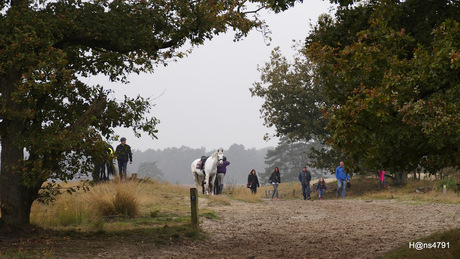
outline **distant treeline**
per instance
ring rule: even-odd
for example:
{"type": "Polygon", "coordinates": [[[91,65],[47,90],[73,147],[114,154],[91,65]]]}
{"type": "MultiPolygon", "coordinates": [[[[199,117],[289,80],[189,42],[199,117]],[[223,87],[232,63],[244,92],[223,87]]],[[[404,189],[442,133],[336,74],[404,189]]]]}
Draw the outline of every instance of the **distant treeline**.
{"type": "MultiPolygon", "coordinates": [[[[193,177],[191,171],[191,164],[194,160],[199,158],[204,155],[210,156],[218,147],[214,150],[206,150],[204,147],[195,149],[183,146],[163,149],[149,149],[145,151],[133,151],[133,164],[128,166],[128,173],[138,172],[140,166],[144,164],[142,171],[145,171],[145,165],[151,165],[158,168],[152,168],[152,174],[156,170],[160,170],[162,180],[172,183],[183,184],[194,184],[193,177]]],[[[247,176],[251,169],[255,169],[259,173],[264,172],[267,165],[265,163],[265,157],[269,148],[257,149],[253,148],[247,149],[242,144],[233,144],[228,150],[224,150],[224,154],[231,163],[227,168],[226,183],[245,184],[247,180],[247,176]]],[[[152,177],[152,175],[141,175],[141,177],[146,176],[152,177]]]]}

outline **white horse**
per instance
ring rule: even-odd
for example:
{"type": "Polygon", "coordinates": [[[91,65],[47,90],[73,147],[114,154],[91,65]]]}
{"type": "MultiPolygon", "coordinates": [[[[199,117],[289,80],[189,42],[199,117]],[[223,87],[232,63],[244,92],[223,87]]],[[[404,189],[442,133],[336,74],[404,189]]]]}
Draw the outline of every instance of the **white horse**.
{"type": "Polygon", "coordinates": [[[203,189],[203,193],[207,194],[210,192],[214,194],[213,186],[215,178],[217,171],[217,163],[223,164],[223,150],[218,150],[213,154],[206,160],[204,169],[205,175],[203,174],[203,170],[197,169],[197,164],[202,159],[197,159],[192,162],[191,167],[192,174],[193,174],[197,190],[201,186],[203,189]],[[205,181],[203,185],[203,180],[205,181]]]}

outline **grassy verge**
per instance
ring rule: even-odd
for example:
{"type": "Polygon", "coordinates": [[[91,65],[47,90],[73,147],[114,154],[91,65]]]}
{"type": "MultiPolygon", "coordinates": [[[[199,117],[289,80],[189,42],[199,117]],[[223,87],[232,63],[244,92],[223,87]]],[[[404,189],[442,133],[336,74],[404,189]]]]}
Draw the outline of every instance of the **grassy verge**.
{"type": "Polygon", "coordinates": [[[187,243],[206,238],[202,231],[189,225],[182,225],[170,226],[166,225],[162,227],[138,228],[134,228],[123,230],[97,231],[61,230],[39,230],[16,237],[14,242],[1,243],[0,248],[0,258],[61,257],[67,256],[83,258],[92,257],[96,257],[104,254],[114,246],[118,246],[122,245],[128,248],[134,248],[139,251],[151,249],[157,246],[167,245],[175,243],[187,243]]]}
{"type": "MultiPolygon", "coordinates": [[[[346,189],[346,197],[354,199],[395,199],[401,201],[408,201],[441,203],[460,204],[460,195],[448,189],[446,197],[444,196],[442,190],[437,190],[437,182],[433,180],[424,180],[415,182],[410,180],[406,186],[396,186],[390,181],[386,188],[378,188],[378,180],[375,178],[355,178],[351,180],[352,187],[346,189]],[[417,193],[416,190],[420,187],[424,187],[425,193],[417,193]]],[[[282,183],[278,186],[280,198],[283,199],[298,199],[302,198],[301,184],[298,182],[290,182],[288,183],[282,183]]],[[[323,199],[336,199],[337,181],[332,181],[327,184],[328,191],[324,195],[323,199]]],[[[266,185],[259,189],[258,195],[264,199],[271,198],[266,196],[266,192],[274,190],[272,186],[266,185]]],[[[311,188],[311,195],[312,199],[318,199],[318,193],[311,188]]],[[[312,180],[312,184],[317,182],[312,180]]]]}
{"type": "MultiPolygon", "coordinates": [[[[199,229],[193,228],[190,224],[190,192],[188,187],[153,181],[130,181],[124,182],[112,181],[107,183],[98,184],[87,192],[80,191],[72,194],[65,193],[58,197],[55,202],[48,204],[34,203],[31,212],[31,221],[32,225],[27,232],[16,236],[0,234],[0,257],[7,258],[21,258],[34,256],[43,257],[61,256],[75,253],[84,257],[93,257],[114,245],[121,242],[125,245],[146,246],[155,246],[181,242],[192,242],[198,239],[206,239],[206,234],[199,229]]],[[[212,210],[200,211],[202,218],[218,219],[219,218],[212,210]]]]}
{"type": "Polygon", "coordinates": [[[434,248],[418,250],[414,248],[409,248],[409,243],[399,248],[389,252],[385,254],[382,258],[388,259],[399,258],[415,258],[419,259],[444,258],[460,258],[460,228],[456,228],[445,232],[439,233],[434,234],[420,239],[411,241],[416,243],[419,242],[427,244],[431,244],[437,246],[442,245],[434,242],[444,242],[445,248],[434,248]]]}

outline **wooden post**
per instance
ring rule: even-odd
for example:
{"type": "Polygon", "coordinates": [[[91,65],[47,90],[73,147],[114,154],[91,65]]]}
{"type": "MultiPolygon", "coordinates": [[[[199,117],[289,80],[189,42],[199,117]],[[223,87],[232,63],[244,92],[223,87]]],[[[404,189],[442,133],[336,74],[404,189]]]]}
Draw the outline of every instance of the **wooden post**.
{"type": "Polygon", "coordinates": [[[191,218],[192,226],[199,227],[198,207],[198,192],[196,188],[190,188],[190,192],[191,210],[191,218]]]}
{"type": "Polygon", "coordinates": [[[265,197],[269,198],[267,197],[269,197],[268,192],[268,190],[265,190],[265,197]]]}
{"type": "Polygon", "coordinates": [[[295,189],[293,189],[293,197],[295,197],[295,189]]]}

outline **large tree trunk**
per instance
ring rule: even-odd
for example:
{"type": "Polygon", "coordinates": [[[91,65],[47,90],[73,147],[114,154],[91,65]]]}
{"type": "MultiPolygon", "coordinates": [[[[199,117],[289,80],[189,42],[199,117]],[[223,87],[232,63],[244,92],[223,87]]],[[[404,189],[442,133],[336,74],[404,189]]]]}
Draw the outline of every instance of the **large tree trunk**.
{"type": "Polygon", "coordinates": [[[21,144],[20,138],[24,131],[24,119],[21,105],[14,101],[13,94],[16,88],[15,83],[19,82],[21,75],[19,71],[12,69],[7,72],[4,76],[0,76],[0,87],[2,96],[1,101],[1,105],[8,107],[8,113],[4,113],[0,122],[1,132],[1,157],[0,190],[1,225],[17,227],[23,226],[29,224],[31,206],[37,195],[42,183],[33,180],[26,185],[23,180],[24,171],[23,169],[24,149],[21,144]]]}
{"type": "Polygon", "coordinates": [[[2,150],[1,159],[2,163],[1,167],[0,184],[1,217],[2,227],[20,227],[29,224],[30,220],[30,212],[33,201],[36,199],[41,183],[29,183],[26,187],[23,181],[23,172],[21,172],[21,167],[19,163],[23,157],[22,149],[15,147],[6,138],[6,140],[2,138],[2,150]]]}
{"type": "Polygon", "coordinates": [[[405,185],[407,184],[408,174],[407,172],[395,172],[395,176],[396,184],[401,185],[405,185]]]}

